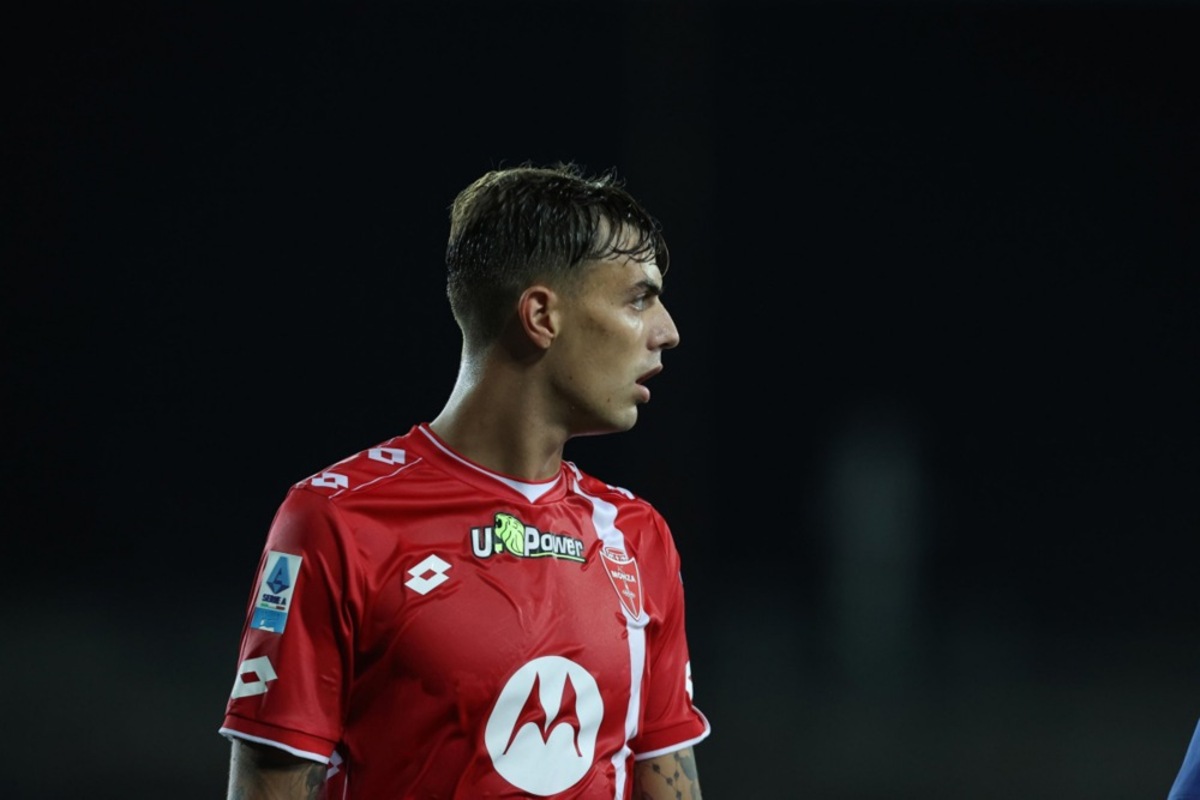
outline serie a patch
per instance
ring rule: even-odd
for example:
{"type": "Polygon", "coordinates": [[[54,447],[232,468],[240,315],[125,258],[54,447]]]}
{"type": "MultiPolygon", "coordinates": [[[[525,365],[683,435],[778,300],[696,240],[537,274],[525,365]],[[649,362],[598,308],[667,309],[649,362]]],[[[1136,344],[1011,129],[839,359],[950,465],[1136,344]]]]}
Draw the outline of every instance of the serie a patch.
{"type": "Polygon", "coordinates": [[[260,578],[255,608],[251,620],[250,626],[255,629],[278,633],[284,632],[302,560],[301,556],[269,550],[260,578]]]}

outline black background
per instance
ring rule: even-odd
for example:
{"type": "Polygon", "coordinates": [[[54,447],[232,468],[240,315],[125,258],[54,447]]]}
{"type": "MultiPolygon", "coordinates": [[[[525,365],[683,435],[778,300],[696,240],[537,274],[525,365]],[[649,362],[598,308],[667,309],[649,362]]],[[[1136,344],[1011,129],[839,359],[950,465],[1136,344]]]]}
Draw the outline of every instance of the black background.
{"type": "Polygon", "coordinates": [[[1165,798],[1200,712],[1197,618],[1197,275],[1200,210],[1200,14],[1189,5],[1106,4],[681,3],[676,2],[41,6],[4,26],[2,401],[6,797],[223,797],[229,746],[216,732],[232,680],[243,610],[273,508],[294,480],[435,415],[453,383],[459,342],[442,293],[448,205],[460,187],[494,165],[573,159],[597,171],[613,166],[665,225],[673,257],[665,298],[683,335],[633,433],[571,442],[567,455],[589,471],[653,499],[672,524],[684,562],[696,697],[715,731],[697,750],[706,796],[714,798],[1165,798]]]}

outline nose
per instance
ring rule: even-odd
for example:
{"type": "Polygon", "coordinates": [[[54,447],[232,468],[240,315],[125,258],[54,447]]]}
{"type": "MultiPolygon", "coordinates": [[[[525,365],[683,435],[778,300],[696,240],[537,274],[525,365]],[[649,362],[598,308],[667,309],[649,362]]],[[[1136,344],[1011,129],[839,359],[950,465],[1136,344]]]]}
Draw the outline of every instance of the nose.
{"type": "Polygon", "coordinates": [[[680,337],[677,327],[671,315],[664,305],[660,304],[661,318],[655,328],[655,333],[653,343],[655,349],[671,349],[679,345],[680,337]]]}

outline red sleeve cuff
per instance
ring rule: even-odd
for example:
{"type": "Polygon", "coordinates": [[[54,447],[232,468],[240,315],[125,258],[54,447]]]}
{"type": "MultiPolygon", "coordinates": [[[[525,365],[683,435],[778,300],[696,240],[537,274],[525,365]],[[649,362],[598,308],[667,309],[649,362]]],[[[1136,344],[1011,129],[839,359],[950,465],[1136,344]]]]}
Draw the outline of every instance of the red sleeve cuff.
{"type": "Polygon", "coordinates": [[[301,732],[233,715],[227,715],[219,732],[227,737],[239,738],[277,747],[296,756],[328,764],[337,743],[301,732]]]}
{"type": "Polygon", "coordinates": [[[635,760],[642,760],[659,756],[691,746],[707,738],[711,731],[710,723],[699,710],[695,710],[696,716],[675,725],[639,734],[634,744],[635,760]]]}

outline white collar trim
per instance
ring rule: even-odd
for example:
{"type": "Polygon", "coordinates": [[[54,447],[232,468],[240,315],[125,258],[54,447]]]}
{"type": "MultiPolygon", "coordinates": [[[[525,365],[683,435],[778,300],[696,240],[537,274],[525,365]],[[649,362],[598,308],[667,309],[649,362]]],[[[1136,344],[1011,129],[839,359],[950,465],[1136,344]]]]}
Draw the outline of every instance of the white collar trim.
{"type": "Polygon", "coordinates": [[[427,438],[433,444],[442,452],[464,466],[504,484],[521,494],[531,503],[535,502],[557,485],[561,478],[561,474],[548,481],[535,483],[520,481],[489,471],[469,461],[448,448],[427,430],[423,427],[418,428],[427,438]]]}

